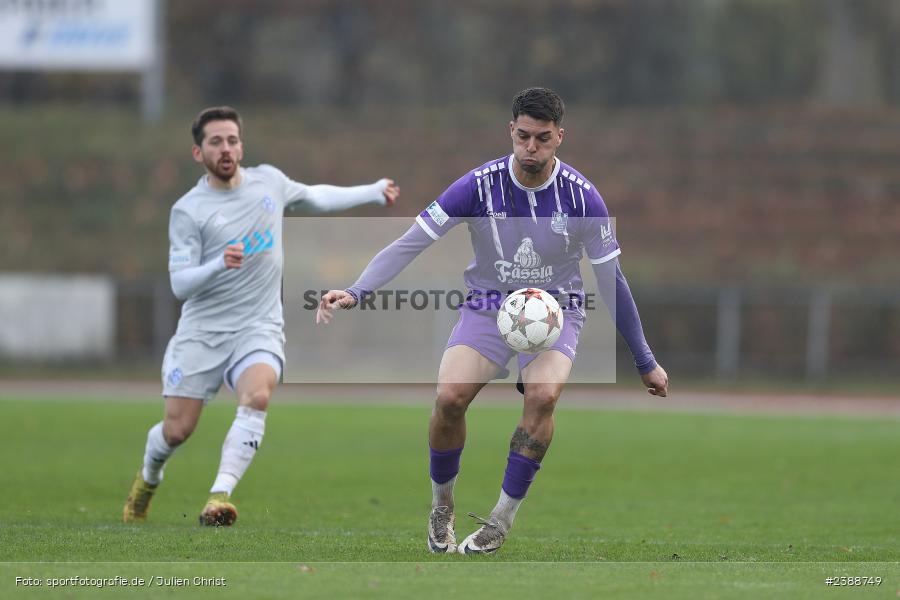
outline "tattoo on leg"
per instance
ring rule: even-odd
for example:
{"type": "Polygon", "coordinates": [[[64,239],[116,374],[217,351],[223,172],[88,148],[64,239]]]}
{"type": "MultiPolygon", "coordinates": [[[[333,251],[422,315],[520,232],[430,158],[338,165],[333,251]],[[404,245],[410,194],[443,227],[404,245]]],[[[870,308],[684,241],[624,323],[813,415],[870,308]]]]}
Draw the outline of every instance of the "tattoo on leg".
{"type": "Polygon", "coordinates": [[[510,444],[510,451],[516,452],[521,454],[523,449],[528,451],[534,454],[533,459],[540,463],[549,447],[549,442],[543,442],[533,438],[521,427],[517,427],[513,434],[510,444]]]}

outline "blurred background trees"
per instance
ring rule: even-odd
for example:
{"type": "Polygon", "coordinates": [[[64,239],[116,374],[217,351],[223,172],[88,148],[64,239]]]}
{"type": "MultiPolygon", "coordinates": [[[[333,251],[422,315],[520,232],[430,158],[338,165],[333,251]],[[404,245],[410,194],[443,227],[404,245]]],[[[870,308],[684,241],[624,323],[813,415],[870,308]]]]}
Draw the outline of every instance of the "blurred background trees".
{"type": "MultiPolygon", "coordinates": [[[[350,185],[391,175],[403,188],[402,204],[390,214],[412,216],[470,167],[509,151],[506,124],[512,95],[527,85],[553,86],[567,100],[567,137],[559,156],[579,166],[601,191],[618,223],[625,267],[634,285],[709,285],[713,291],[739,285],[841,287],[864,296],[875,285],[889,307],[900,276],[900,2],[889,0],[487,0],[193,0],[189,2],[165,1],[166,111],[159,124],[140,121],[140,77],[128,74],[0,72],[0,135],[5,141],[0,169],[0,233],[7,247],[5,271],[106,273],[121,281],[165,278],[168,209],[202,174],[189,155],[188,123],[202,106],[231,103],[245,115],[246,164],[273,162],[296,180],[350,185]]],[[[669,331],[674,349],[702,327],[696,323],[682,331],[667,305],[652,330],[669,331]]],[[[897,355],[897,306],[887,309],[879,359],[897,355]]],[[[834,348],[865,347],[873,324],[853,319],[854,342],[835,341],[834,348]]],[[[379,214],[362,208],[355,215],[379,214]]]]}
{"type": "MultiPolygon", "coordinates": [[[[562,0],[552,3],[539,0],[447,1],[439,0],[307,0],[195,0],[166,3],[168,95],[176,104],[192,106],[216,102],[338,106],[351,109],[363,105],[443,106],[449,103],[507,101],[511,91],[537,81],[560,90],[570,102],[623,106],[666,106],[705,103],[754,104],[762,101],[854,105],[900,104],[900,7],[896,2],[875,0],[562,0]]],[[[0,93],[8,102],[22,104],[78,97],[87,102],[119,103],[138,93],[129,77],[4,73],[0,75],[0,93]]]]}

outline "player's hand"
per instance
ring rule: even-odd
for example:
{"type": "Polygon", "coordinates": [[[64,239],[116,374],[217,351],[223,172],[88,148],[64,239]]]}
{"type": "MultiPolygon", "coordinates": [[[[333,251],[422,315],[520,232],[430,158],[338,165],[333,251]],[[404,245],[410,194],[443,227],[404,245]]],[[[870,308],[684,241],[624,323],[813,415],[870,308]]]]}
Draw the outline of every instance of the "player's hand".
{"type": "Polygon", "coordinates": [[[357,302],[353,296],[344,290],[331,290],[322,296],[319,305],[316,316],[316,324],[323,323],[328,324],[333,317],[331,312],[335,309],[349,309],[356,305],[357,302]]]}
{"type": "Polygon", "coordinates": [[[225,264],[227,269],[233,269],[240,268],[242,265],[244,257],[244,245],[242,241],[235,244],[227,246],[224,253],[225,264]]]}
{"type": "Polygon", "coordinates": [[[398,185],[391,179],[386,179],[387,185],[383,192],[386,202],[386,206],[391,206],[395,204],[400,194],[400,189],[398,185]]]}
{"type": "Polygon", "coordinates": [[[647,388],[648,393],[652,395],[663,397],[667,397],[669,379],[666,372],[661,366],[657,366],[651,371],[641,376],[642,381],[647,388]]]}

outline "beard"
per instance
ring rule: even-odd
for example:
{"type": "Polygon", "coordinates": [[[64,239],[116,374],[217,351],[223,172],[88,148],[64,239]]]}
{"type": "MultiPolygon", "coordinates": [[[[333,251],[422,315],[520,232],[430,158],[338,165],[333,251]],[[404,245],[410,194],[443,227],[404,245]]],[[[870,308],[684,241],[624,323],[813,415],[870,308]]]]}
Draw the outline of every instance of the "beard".
{"type": "Polygon", "coordinates": [[[204,164],[209,171],[217,178],[226,183],[232,179],[238,171],[239,163],[235,158],[229,156],[227,160],[220,158],[218,162],[214,162],[211,160],[204,158],[204,164]]]}

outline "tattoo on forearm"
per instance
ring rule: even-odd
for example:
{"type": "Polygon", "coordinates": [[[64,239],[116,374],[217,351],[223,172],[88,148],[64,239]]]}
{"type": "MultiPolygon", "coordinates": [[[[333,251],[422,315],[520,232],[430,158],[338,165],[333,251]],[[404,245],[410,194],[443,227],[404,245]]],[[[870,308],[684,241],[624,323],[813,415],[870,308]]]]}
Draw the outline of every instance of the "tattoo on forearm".
{"type": "Polygon", "coordinates": [[[522,450],[527,450],[534,455],[533,459],[539,462],[542,460],[549,447],[549,442],[543,442],[533,438],[521,427],[517,427],[512,436],[510,444],[510,451],[522,454],[522,450]]]}

